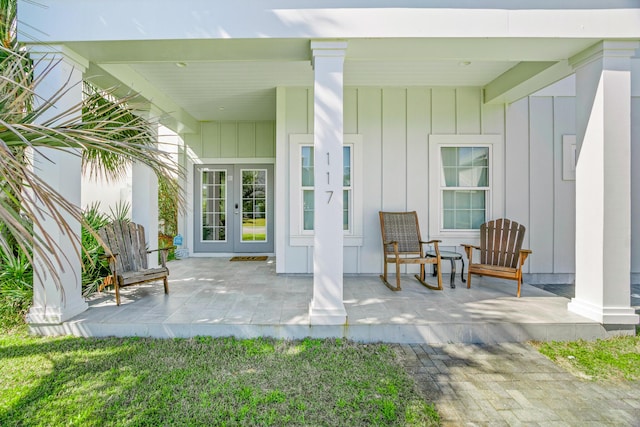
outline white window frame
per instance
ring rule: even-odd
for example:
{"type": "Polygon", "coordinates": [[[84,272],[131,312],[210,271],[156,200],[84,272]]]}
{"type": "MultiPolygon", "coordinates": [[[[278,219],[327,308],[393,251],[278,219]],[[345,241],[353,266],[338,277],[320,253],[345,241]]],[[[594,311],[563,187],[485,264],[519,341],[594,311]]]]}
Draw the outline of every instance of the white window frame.
{"type": "MultiPolygon", "coordinates": [[[[302,160],[301,162],[301,146],[314,146],[314,134],[292,134],[289,138],[289,235],[289,242],[291,246],[314,246],[314,231],[303,230],[303,201],[301,179],[302,160]]],[[[344,230],[344,246],[363,246],[363,183],[362,136],[357,134],[344,134],[344,145],[351,145],[351,187],[350,185],[352,207],[349,220],[349,230],[344,230]]]]}
{"type": "Polygon", "coordinates": [[[485,207],[487,221],[504,216],[504,162],[503,135],[442,135],[430,134],[429,139],[429,180],[430,184],[429,195],[429,238],[442,240],[442,246],[456,246],[462,243],[479,243],[479,230],[452,230],[443,228],[443,205],[442,194],[444,176],[442,168],[441,153],[441,147],[489,147],[489,187],[485,207]]]}

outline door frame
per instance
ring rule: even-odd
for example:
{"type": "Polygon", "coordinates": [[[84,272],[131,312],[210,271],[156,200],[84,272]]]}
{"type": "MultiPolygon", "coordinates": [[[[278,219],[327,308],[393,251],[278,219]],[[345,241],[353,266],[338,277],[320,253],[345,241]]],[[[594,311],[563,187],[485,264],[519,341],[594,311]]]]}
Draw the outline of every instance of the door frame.
{"type": "Polygon", "coordinates": [[[274,164],[265,162],[255,163],[238,161],[237,163],[221,163],[213,161],[194,165],[192,177],[193,181],[193,254],[273,254],[275,245],[275,201],[274,164]],[[267,173],[267,214],[266,228],[267,240],[263,242],[254,242],[246,243],[241,241],[242,225],[242,220],[235,212],[235,204],[241,205],[242,201],[241,191],[242,187],[241,174],[242,169],[265,169],[267,173]],[[201,208],[202,192],[201,172],[204,168],[215,170],[225,170],[227,179],[225,189],[226,193],[225,218],[226,231],[224,242],[211,242],[203,241],[201,232],[202,224],[201,208]]]}

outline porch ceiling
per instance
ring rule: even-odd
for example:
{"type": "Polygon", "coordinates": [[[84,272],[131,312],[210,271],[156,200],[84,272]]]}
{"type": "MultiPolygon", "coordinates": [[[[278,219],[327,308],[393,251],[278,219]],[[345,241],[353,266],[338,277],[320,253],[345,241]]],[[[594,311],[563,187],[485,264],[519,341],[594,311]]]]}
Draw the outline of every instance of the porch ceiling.
{"type": "MultiPolygon", "coordinates": [[[[246,40],[232,39],[227,40],[193,40],[77,42],[66,43],[67,47],[90,61],[88,75],[104,86],[120,85],[123,91],[132,89],[151,101],[162,111],[172,116],[178,130],[189,131],[198,121],[221,120],[275,120],[275,88],[279,86],[312,86],[313,72],[310,61],[309,39],[258,39],[246,40]]],[[[509,83],[516,71],[526,67],[528,63],[537,64],[562,62],[597,42],[596,39],[496,38],[435,38],[427,39],[349,39],[345,68],[345,86],[451,86],[500,87],[501,76],[509,76],[509,83]]]]}

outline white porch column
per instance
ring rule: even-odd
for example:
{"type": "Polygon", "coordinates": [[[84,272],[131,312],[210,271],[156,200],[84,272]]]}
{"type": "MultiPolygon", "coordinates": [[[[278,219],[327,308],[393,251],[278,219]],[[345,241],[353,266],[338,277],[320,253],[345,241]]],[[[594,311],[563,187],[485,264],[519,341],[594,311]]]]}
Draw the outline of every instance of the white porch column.
{"type": "MultiPolygon", "coordinates": [[[[37,255],[35,256],[34,271],[33,304],[27,316],[27,321],[36,332],[39,325],[59,324],[86,310],[88,306],[82,296],[81,272],[82,268],[80,259],[78,255],[81,224],[69,215],[63,215],[72,232],[71,236],[54,220],[45,213],[40,219],[43,228],[35,228],[36,234],[42,235],[45,230],[55,243],[59,263],[51,253],[48,258],[56,268],[59,282],[44,268],[37,255]]],[[[57,52],[54,46],[51,50],[43,54],[34,52],[32,56],[36,64],[35,76],[45,76],[36,89],[36,103],[49,99],[61,88],[68,88],[46,115],[37,119],[41,122],[80,103],[82,99],[82,83],[83,73],[88,63],[75,55],[73,59],[64,53],[57,52]],[[60,61],[50,70],[45,69],[56,61],[60,61]]],[[[64,151],[44,148],[34,152],[34,169],[38,176],[69,201],[79,207],[81,202],[81,160],[80,153],[73,150],[64,151]]]]}
{"type": "Polygon", "coordinates": [[[575,296],[568,306],[569,310],[606,325],[633,325],[638,323],[638,317],[630,306],[631,187],[630,138],[631,123],[630,114],[631,99],[630,58],[640,46],[638,42],[605,42],[598,43],[570,60],[576,71],[576,122],[578,149],[576,171],[576,273],[575,296]]]}
{"type": "MultiPolygon", "coordinates": [[[[159,213],[158,204],[158,181],[157,177],[151,168],[139,162],[134,162],[132,166],[132,196],[131,217],[133,222],[143,225],[145,230],[145,239],[150,250],[158,249],[158,217],[159,213]]],[[[159,265],[158,260],[158,254],[155,252],[148,257],[148,265],[150,269],[159,265]]],[[[157,138],[157,128],[156,130],[156,140],[157,138]]]]}
{"type": "Polygon", "coordinates": [[[314,228],[314,260],[313,297],[310,306],[310,324],[335,325],[345,324],[347,315],[343,302],[343,153],[343,74],[344,58],[347,46],[347,42],[311,42],[313,58],[314,78],[314,228]]]}

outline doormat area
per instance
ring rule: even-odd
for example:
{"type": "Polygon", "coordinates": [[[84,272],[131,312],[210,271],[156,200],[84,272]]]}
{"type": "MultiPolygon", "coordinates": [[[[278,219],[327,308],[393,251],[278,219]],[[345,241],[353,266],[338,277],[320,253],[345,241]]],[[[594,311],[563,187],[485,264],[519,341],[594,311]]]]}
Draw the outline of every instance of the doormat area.
{"type": "Polygon", "coordinates": [[[235,256],[230,259],[230,261],[266,261],[268,258],[268,256],[235,256]]]}

